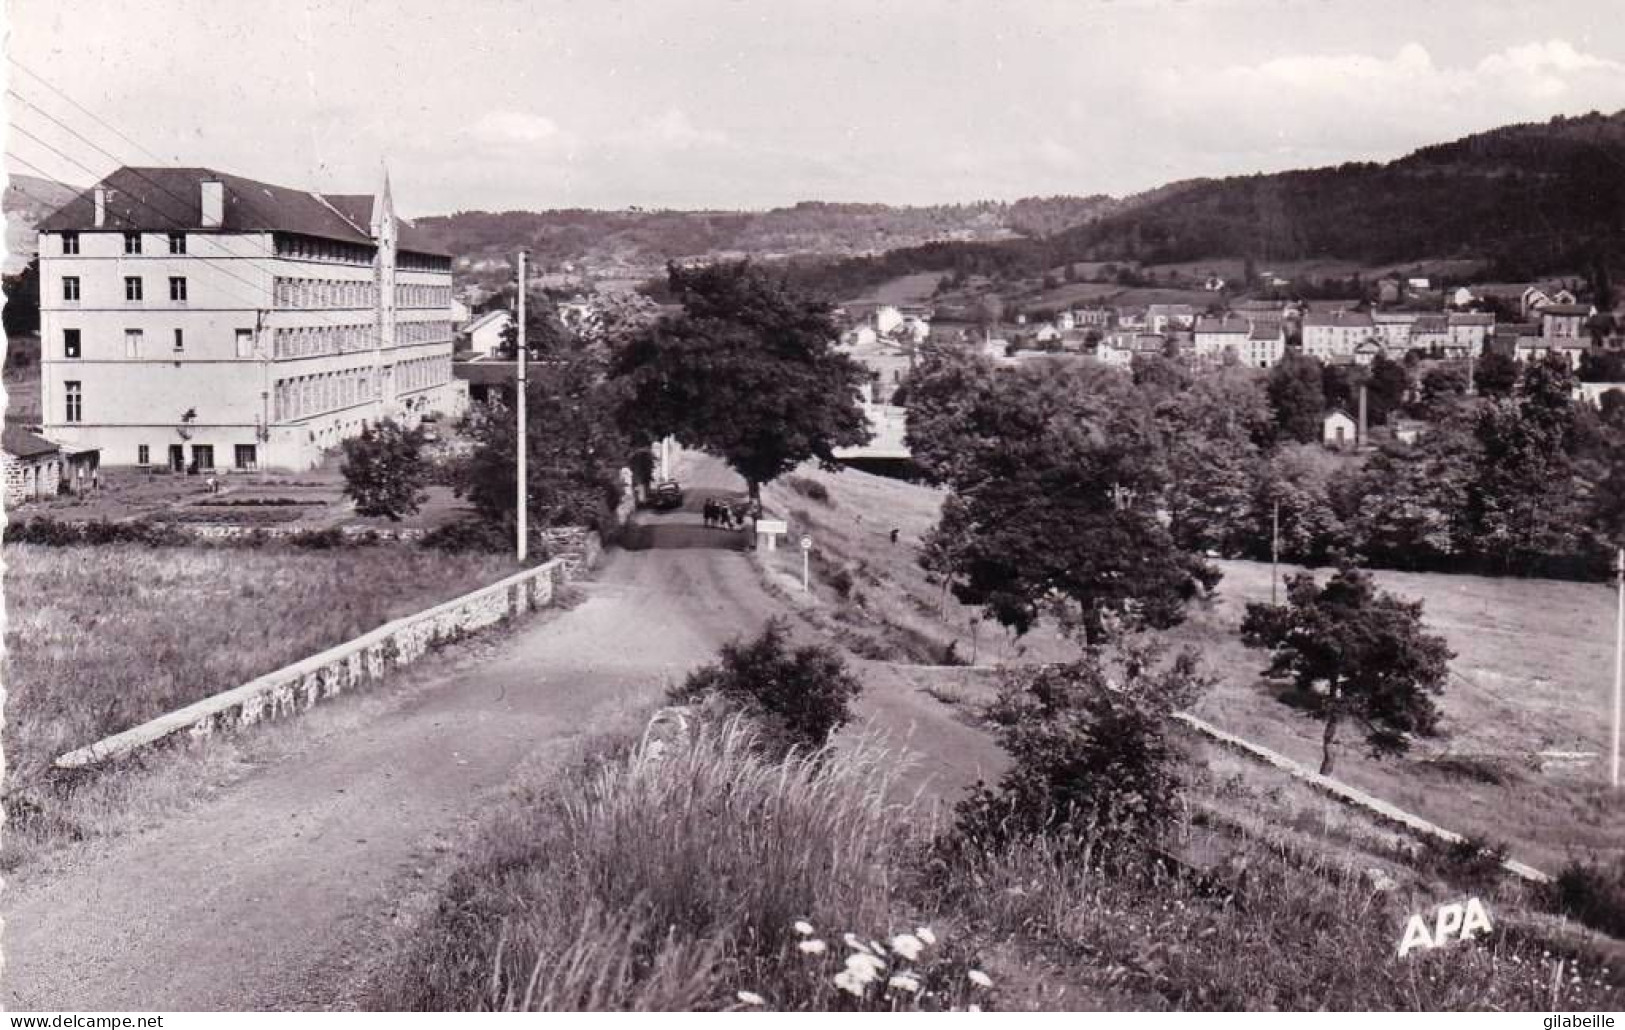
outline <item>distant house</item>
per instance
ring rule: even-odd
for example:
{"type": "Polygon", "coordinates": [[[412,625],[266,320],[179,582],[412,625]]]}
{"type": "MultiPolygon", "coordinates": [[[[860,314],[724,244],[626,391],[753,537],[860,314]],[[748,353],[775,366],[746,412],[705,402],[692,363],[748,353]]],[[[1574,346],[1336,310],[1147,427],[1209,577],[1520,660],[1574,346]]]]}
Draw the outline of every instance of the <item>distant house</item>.
{"type": "Polygon", "coordinates": [[[1130,332],[1116,332],[1108,335],[1100,340],[1095,350],[1096,359],[1107,365],[1126,368],[1131,364],[1135,353],[1134,334],[1130,332]]]}
{"type": "Polygon", "coordinates": [[[1402,354],[1412,347],[1412,331],[1417,319],[1416,312],[1372,312],[1372,317],[1376,335],[1391,353],[1402,354]]]}
{"type": "Polygon", "coordinates": [[[1115,321],[1115,311],[1107,307],[1088,307],[1074,309],[1071,313],[1076,328],[1095,328],[1104,330],[1112,327],[1115,321]]]}
{"type": "Polygon", "coordinates": [[[1411,326],[1410,335],[1410,348],[1424,351],[1434,355],[1442,355],[1450,340],[1449,328],[1446,316],[1431,314],[1417,315],[1411,326]]]}
{"type": "Polygon", "coordinates": [[[1254,323],[1248,332],[1245,353],[1241,356],[1249,366],[1260,368],[1270,368],[1281,360],[1285,351],[1285,341],[1280,322],[1276,321],[1273,325],[1254,323]]]}
{"type": "Polygon", "coordinates": [[[1143,308],[1124,308],[1117,311],[1116,324],[1119,328],[1139,330],[1149,327],[1147,310],[1143,308]]]}
{"type": "Polygon", "coordinates": [[[1339,449],[1354,446],[1358,441],[1358,426],[1354,418],[1340,408],[1334,408],[1323,417],[1323,444],[1328,447],[1339,449]]]}
{"type": "Polygon", "coordinates": [[[1051,323],[1044,323],[1036,328],[1032,335],[1033,342],[1041,344],[1058,343],[1062,337],[1062,331],[1055,325],[1051,323]]]}
{"type": "Polygon", "coordinates": [[[850,348],[872,346],[877,343],[878,337],[874,329],[867,325],[861,325],[843,332],[841,339],[841,345],[850,348]]]}
{"type": "Polygon", "coordinates": [[[467,343],[466,349],[483,358],[494,358],[505,348],[504,335],[513,324],[513,317],[505,310],[495,310],[480,316],[463,328],[462,334],[467,343]]]}
{"type": "Polygon", "coordinates": [[[1197,360],[1205,363],[1214,364],[1222,361],[1227,351],[1239,359],[1245,354],[1252,327],[1245,318],[1233,316],[1219,317],[1204,317],[1196,319],[1193,337],[1193,351],[1197,360]]]}
{"type": "Polygon", "coordinates": [[[1152,332],[1163,333],[1175,328],[1190,329],[1198,316],[1196,310],[1191,304],[1153,304],[1147,308],[1145,326],[1152,332]]]}
{"type": "Polygon", "coordinates": [[[1375,324],[1370,314],[1345,310],[1321,311],[1312,310],[1304,316],[1302,327],[1302,349],[1305,354],[1324,360],[1337,356],[1352,357],[1358,344],[1375,336],[1375,324]]]}
{"type": "Polygon", "coordinates": [[[1414,445],[1428,429],[1428,423],[1415,419],[1397,418],[1393,426],[1393,436],[1399,441],[1409,445],[1414,445]]]}
{"type": "Polygon", "coordinates": [[[1226,280],[1216,275],[1210,275],[1204,280],[1203,289],[1209,292],[1220,292],[1224,290],[1226,286],[1226,280]]]}
{"type": "Polygon", "coordinates": [[[1077,325],[1075,315],[1070,311],[1062,311],[1056,317],[1055,324],[1058,329],[1064,332],[1075,329],[1077,325]]]}
{"type": "Polygon", "coordinates": [[[1475,302],[1477,298],[1474,294],[1468,287],[1463,286],[1458,288],[1453,292],[1451,302],[1454,307],[1461,308],[1466,308],[1475,302]]]}
{"type": "Polygon", "coordinates": [[[1589,305],[1553,302],[1542,306],[1538,310],[1542,336],[1550,340],[1577,339],[1583,337],[1585,324],[1596,311],[1589,305]]]}
{"type": "Polygon", "coordinates": [[[1447,339],[1442,352],[1448,357],[1458,358],[1471,356],[1475,357],[1483,355],[1487,339],[1493,336],[1495,328],[1495,317],[1491,314],[1452,312],[1446,318],[1447,339]]]}
{"type": "Polygon", "coordinates": [[[869,323],[879,335],[887,335],[902,326],[903,316],[897,307],[890,305],[882,305],[874,309],[870,316],[869,323]]]}

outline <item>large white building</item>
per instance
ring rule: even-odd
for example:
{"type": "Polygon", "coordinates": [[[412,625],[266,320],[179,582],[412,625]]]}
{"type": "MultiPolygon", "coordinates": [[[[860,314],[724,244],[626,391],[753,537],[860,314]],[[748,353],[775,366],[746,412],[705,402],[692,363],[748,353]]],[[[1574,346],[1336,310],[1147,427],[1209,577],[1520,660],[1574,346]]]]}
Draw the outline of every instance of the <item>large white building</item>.
{"type": "Polygon", "coordinates": [[[275,186],[201,168],[121,168],[40,223],[42,409],[44,435],[69,446],[99,447],[104,465],[197,469],[308,468],[339,441],[388,416],[412,423],[431,410],[454,415],[466,401],[466,388],[451,377],[454,320],[450,258],[393,213],[387,175],[379,195],[326,195],[275,186]]]}

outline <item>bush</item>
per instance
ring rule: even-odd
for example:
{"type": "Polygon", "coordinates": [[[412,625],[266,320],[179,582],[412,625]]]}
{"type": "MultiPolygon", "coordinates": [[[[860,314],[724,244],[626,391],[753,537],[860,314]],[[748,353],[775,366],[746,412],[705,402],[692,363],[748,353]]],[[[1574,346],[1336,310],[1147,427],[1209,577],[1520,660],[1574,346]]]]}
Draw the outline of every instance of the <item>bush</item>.
{"type": "Polygon", "coordinates": [[[42,516],[14,521],[5,529],[5,542],[22,543],[56,547],[88,545],[95,546],[131,543],[153,546],[185,544],[190,539],[185,533],[164,525],[138,520],[123,522],[98,521],[78,523],[58,520],[42,516]]]}
{"type": "Polygon", "coordinates": [[[1452,884],[1472,888],[1492,886],[1502,878],[1509,849],[1505,844],[1477,836],[1471,836],[1449,843],[1430,841],[1427,846],[1425,866],[1452,884]]]}
{"type": "Polygon", "coordinates": [[[449,553],[503,553],[514,547],[514,536],[510,528],[478,518],[466,518],[440,526],[426,534],[419,543],[423,547],[449,553]]]}
{"type": "Polygon", "coordinates": [[[421,430],[407,428],[387,418],[360,435],[343,441],[344,462],[341,469],[346,482],[345,494],[354,501],[357,513],[364,516],[383,516],[395,521],[418,511],[424,497],[420,491],[426,476],[426,466],[422,454],[424,439],[421,430]]]}
{"type": "Polygon", "coordinates": [[[1572,861],[1561,871],[1552,887],[1555,904],[1559,911],[1597,930],[1615,937],[1625,938],[1625,860],[1620,860],[1612,870],[1597,862],[1572,861]]]}
{"type": "Polygon", "coordinates": [[[1207,683],[1196,671],[1196,656],[1187,650],[1162,671],[1153,671],[1154,652],[1126,646],[1110,658],[1095,651],[1072,663],[1008,670],[998,697],[986,713],[1013,762],[995,790],[981,784],[959,805],[955,845],[995,851],[1017,842],[1047,839],[1061,846],[1076,845],[1090,853],[1096,844],[1154,843],[1174,822],[1180,806],[1184,753],[1168,733],[1169,715],[1193,701],[1207,683]]]}
{"type": "Polygon", "coordinates": [[[833,507],[834,505],[827,488],[823,483],[803,476],[791,476],[786,481],[787,485],[798,493],[816,502],[833,507]]]}
{"type": "Polygon", "coordinates": [[[848,671],[835,649],[812,644],[791,650],[787,625],[782,619],[774,618],[749,643],[733,642],[722,647],[720,661],[693,671],[681,685],[670,690],[670,699],[679,704],[693,703],[714,696],[751,717],[761,726],[763,743],[780,752],[796,747],[817,748],[824,745],[832,733],[851,719],[850,703],[861,690],[861,685],[848,671]]]}

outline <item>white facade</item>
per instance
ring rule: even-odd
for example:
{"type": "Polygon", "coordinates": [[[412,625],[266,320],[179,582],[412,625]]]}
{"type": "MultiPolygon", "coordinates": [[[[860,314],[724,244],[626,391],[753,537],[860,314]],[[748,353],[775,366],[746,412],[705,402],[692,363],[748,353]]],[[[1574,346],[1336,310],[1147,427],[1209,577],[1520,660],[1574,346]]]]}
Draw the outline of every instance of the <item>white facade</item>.
{"type": "Polygon", "coordinates": [[[98,195],[94,217],[75,223],[72,203],[43,224],[40,236],[42,410],[45,435],[70,446],[99,448],[103,465],[198,469],[308,468],[319,462],[322,452],[385,416],[412,422],[429,411],[456,412],[462,396],[451,376],[453,318],[449,258],[398,252],[388,186],[374,202],[370,245],[359,226],[349,240],[325,239],[276,227],[237,229],[221,222],[227,187],[206,178],[190,185],[202,194],[196,225],[176,229],[172,215],[157,231],[140,227],[143,206],[124,205],[129,220],[98,225],[106,200],[98,195]]]}
{"type": "Polygon", "coordinates": [[[504,345],[504,335],[513,324],[512,318],[507,311],[493,311],[479,317],[465,327],[463,331],[468,341],[469,350],[480,356],[488,358],[495,357],[504,345]]]}

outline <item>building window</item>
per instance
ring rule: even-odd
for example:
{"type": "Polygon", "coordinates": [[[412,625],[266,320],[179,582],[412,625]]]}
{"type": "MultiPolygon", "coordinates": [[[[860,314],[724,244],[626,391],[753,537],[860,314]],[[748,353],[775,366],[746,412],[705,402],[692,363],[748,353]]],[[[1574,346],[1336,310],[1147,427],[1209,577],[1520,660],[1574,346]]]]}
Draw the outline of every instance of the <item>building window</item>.
{"type": "Polygon", "coordinates": [[[179,328],[173,329],[173,351],[180,352],[184,350],[184,343],[183,330],[179,328]]]}
{"type": "Polygon", "coordinates": [[[256,445],[236,444],[234,451],[234,463],[236,468],[240,470],[255,470],[257,466],[256,445]]]}
{"type": "Polygon", "coordinates": [[[61,253],[68,256],[80,254],[80,241],[78,232],[64,232],[61,236],[61,253]]]}
{"type": "Polygon", "coordinates": [[[185,277],[172,276],[168,279],[170,300],[176,302],[187,302],[187,281],[185,277]]]}
{"type": "Polygon", "coordinates": [[[139,302],[143,300],[143,284],[140,276],[126,276],[125,280],[126,301],[131,302],[139,302]]]}
{"type": "Polygon", "coordinates": [[[138,255],[142,253],[142,246],[141,235],[136,232],[126,232],[124,235],[124,253],[130,255],[138,255]]]}
{"type": "Polygon", "coordinates": [[[137,329],[127,329],[125,333],[126,347],[126,358],[138,358],[142,357],[144,334],[143,330],[137,329]]]}
{"type": "Polygon", "coordinates": [[[235,334],[236,354],[237,358],[247,358],[252,356],[253,348],[253,329],[237,329],[235,334]]]}
{"type": "Polygon", "coordinates": [[[81,357],[81,329],[65,329],[63,333],[63,358],[75,359],[81,357]]]}
{"type": "Polygon", "coordinates": [[[150,450],[149,445],[142,444],[137,446],[137,465],[144,467],[150,465],[150,450]]]}
{"type": "Polygon", "coordinates": [[[66,381],[64,385],[65,397],[65,423],[80,423],[82,419],[82,385],[80,381],[66,381]]]}
{"type": "Polygon", "coordinates": [[[198,472],[212,471],[215,467],[214,463],[213,446],[193,444],[192,448],[193,456],[193,464],[198,472]]]}
{"type": "Polygon", "coordinates": [[[63,301],[77,302],[81,299],[80,280],[78,276],[65,276],[62,281],[63,301]]]}
{"type": "Polygon", "coordinates": [[[186,234],[179,232],[172,232],[168,234],[168,245],[169,253],[183,255],[187,253],[186,242],[186,234]]]}

